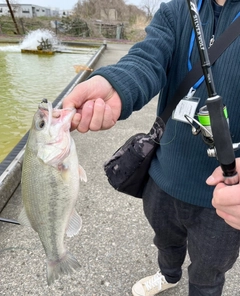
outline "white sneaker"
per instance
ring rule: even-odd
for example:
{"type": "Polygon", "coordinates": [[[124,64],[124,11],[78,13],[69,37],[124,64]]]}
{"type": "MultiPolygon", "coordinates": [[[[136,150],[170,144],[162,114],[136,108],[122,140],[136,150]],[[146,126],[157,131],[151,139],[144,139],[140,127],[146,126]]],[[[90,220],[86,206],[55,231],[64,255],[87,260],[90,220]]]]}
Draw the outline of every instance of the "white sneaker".
{"type": "Polygon", "coordinates": [[[173,283],[168,283],[165,278],[161,273],[162,272],[157,272],[155,275],[149,276],[142,279],[135,284],[132,288],[132,294],[135,296],[153,296],[163,291],[176,286],[179,282],[172,284],[173,283]]]}

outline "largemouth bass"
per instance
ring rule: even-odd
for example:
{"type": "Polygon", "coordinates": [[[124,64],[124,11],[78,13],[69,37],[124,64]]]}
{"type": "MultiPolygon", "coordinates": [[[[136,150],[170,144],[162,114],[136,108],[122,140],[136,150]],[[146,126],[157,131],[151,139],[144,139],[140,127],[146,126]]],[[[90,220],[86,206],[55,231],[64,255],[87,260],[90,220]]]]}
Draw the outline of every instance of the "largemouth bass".
{"type": "Polygon", "coordinates": [[[44,248],[47,259],[47,281],[49,286],[63,274],[69,274],[80,267],[78,261],[69,253],[64,244],[64,235],[72,236],[78,234],[82,224],[81,217],[76,213],[75,206],[79,191],[79,179],[87,181],[85,170],[79,165],[74,141],[70,135],[70,126],[71,120],[76,111],[72,109],[53,109],[51,104],[45,100],[40,104],[38,109],[34,116],[28,139],[24,156],[22,175],[22,191],[23,209],[19,217],[19,222],[24,225],[31,226],[38,234],[44,248]]]}

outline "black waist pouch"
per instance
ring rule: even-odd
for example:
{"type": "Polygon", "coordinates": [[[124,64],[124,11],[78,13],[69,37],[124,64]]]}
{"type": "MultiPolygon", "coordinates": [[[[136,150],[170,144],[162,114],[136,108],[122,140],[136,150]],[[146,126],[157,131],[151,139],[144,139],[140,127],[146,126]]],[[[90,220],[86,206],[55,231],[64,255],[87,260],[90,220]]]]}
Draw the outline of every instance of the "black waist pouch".
{"type": "Polygon", "coordinates": [[[147,181],[149,177],[148,172],[152,159],[155,154],[156,150],[160,144],[160,140],[163,134],[165,127],[163,120],[159,117],[157,117],[149,133],[139,133],[130,137],[113,155],[109,160],[105,162],[104,166],[104,170],[107,176],[108,180],[112,187],[118,191],[132,196],[141,198],[143,190],[147,181]]]}

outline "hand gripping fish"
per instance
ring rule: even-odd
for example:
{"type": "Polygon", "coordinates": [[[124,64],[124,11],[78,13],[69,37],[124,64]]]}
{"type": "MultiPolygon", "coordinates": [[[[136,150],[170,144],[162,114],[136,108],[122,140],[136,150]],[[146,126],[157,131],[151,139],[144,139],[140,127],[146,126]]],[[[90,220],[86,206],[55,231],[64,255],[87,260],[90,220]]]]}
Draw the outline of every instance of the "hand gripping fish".
{"type": "Polygon", "coordinates": [[[75,206],[79,190],[79,180],[88,181],[84,169],[78,163],[78,159],[75,144],[70,134],[70,126],[71,120],[76,111],[73,109],[53,109],[52,104],[44,100],[40,105],[34,116],[27,143],[24,157],[22,173],[22,191],[23,209],[19,217],[19,222],[24,225],[31,226],[38,234],[44,248],[47,259],[47,281],[49,286],[63,274],[69,274],[80,267],[78,262],[67,250],[64,244],[64,237],[65,233],[70,237],[76,235],[81,228],[82,220],[75,210],[75,206]]]}

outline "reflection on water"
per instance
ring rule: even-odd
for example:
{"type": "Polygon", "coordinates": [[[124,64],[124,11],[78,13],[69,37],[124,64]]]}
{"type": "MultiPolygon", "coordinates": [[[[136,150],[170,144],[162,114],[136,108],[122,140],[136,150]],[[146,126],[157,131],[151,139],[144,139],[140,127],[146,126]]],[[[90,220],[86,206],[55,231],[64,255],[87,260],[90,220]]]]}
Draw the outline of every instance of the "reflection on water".
{"type": "Polygon", "coordinates": [[[54,55],[47,55],[27,54],[21,53],[19,45],[6,45],[0,47],[0,138],[0,163],[5,157],[19,141],[22,137],[30,128],[33,115],[36,111],[39,103],[44,97],[52,101],[57,97],[76,75],[74,65],[79,64],[85,65],[96,51],[96,49],[86,48],[80,53],[76,53],[76,48],[74,54],[62,53],[57,53],[54,55]]]}

